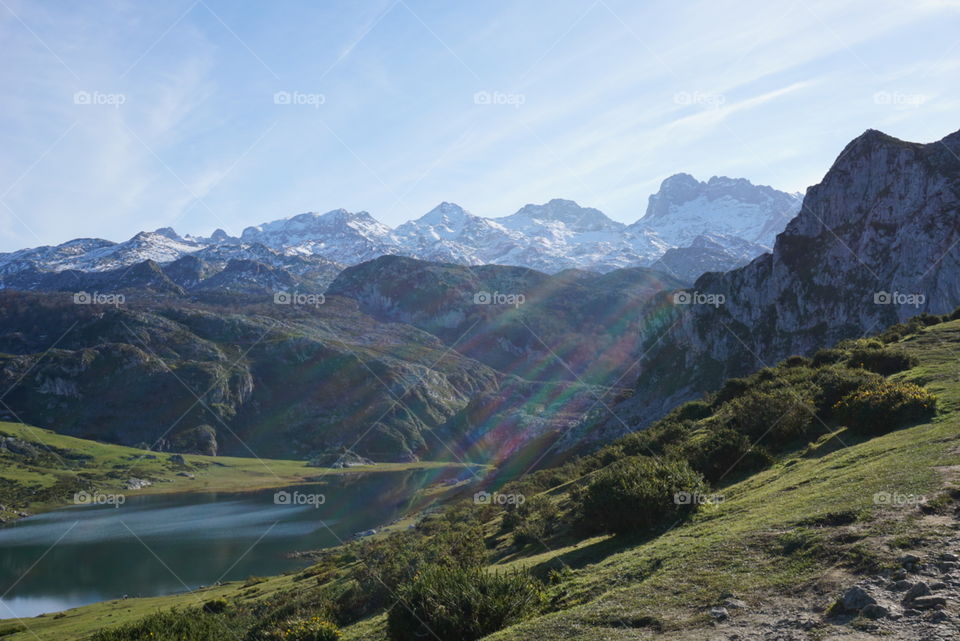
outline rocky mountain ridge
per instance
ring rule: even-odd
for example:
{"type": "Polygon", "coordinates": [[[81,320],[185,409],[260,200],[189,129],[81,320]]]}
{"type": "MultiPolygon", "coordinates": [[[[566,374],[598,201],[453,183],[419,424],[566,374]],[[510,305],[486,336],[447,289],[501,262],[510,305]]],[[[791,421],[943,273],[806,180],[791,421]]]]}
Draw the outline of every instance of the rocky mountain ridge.
{"type": "Polygon", "coordinates": [[[921,313],[943,314],[960,305],[960,131],[930,144],[906,142],[870,129],[847,145],[820,183],[808,189],[801,211],[777,238],[773,251],[729,272],[705,274],[683,295],[661,293],[645,323],[644,340],[649,347],[633,394],[615,409],[620,419],[608,425],[610,432],[622,432],[624,422],[634,429],[654,420],[679,402],[715,388],[724,379],[742,375],[793,354],[809,354],[814,349],[847,338],[858,338],[921,313]]]}
{"type": "Polygon", "coordinates": [[[108,272],[148,261],[164,266],[191,255],[207,263],[201,271],[208,277],[225,269],[230,260],[250,260],[287,271],[303,285],[322,292],[340,269],[386,255],[401,255],[418,259],[469,265],[493,264],[521,266],[553,274],[568,269],[583,269],[602,273],[625,267],[651,266],[674,275],[696,276],[710,270],[724,270],[744,263],[770,248],[766,242],[796,211],[795,197],[768,187],[755,186],[743,179],[712,178],[709,183],[699,183],[684,174],[665,179],[659,194],[652,196],[646,217],[630,225],[614,221],[599,210],[558,198],[540,205],[526,205],[512,215],[489,219],[471,214],[458,205],[444,202],[423,216],[391,229],[367,213],[339,209],[322,214],[309,212],[247,228],[236,238],[219,229],[209,237],[180,236],[171,227],[140,233],[121,244],[101,239],[75,239],[57,246],[45,246],[0,254],[0,288],[35,289],[72,280],[48,276],[62,272],[108,272]],[[691,199],[682,188],[700,185],[704,193],[691,199]],[[679,248],[689,249],[657,263],[669,250],[679,248]],[[702,237],[710,239],[708,252],[702,237]]]}

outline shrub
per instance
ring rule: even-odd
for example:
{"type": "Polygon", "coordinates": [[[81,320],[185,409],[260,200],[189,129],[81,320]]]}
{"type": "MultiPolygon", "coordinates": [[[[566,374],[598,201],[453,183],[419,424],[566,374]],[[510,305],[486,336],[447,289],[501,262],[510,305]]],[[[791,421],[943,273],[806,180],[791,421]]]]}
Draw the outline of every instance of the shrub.
{"type": "Polygon", "coordinates": [[[543,594],[537,583],[522,573],[491,574],[479,568],[451,569],[433,566],[427,568],[401,589],[399,600],[388,613],[388,634],[391,641],[420,641],[431,638],[468,641],[474,641],[522,620],[536,612],[543,602],[543,594]]]}
{"type": "Polygon", "coordinates": [[[645,457],[632,457],[613,464],[599,473],[596,478],[579,497],[579,523],[588,529],[618,533],[631,533],[651,529],[681,518],[694,508],[689,502],[677,502],[674,497],[679,493],[694,495],[706,493],[707,487],[701,475],[693,470],[686,461],[667,461],[645,457]]]}
{"type": "Polygon", "coordinates": [[[826,348],[821,348],[815,352],[811,360],[811,365],[816,368],[841,362],[848,359],[848,352],[842,349],[826,348]]]}
{"type": "Polygon", "coordinates": [[[883,379],[880,375],[870,371],[861,369],[851,369],[843,366],[823,367],[819,372],[816,380],[818,387],[814,400],[818,415],[824,420],[832,418],[834,411],[834,406],[844,397],[861,388],[878,385],[883,379]]]}
{"type": "Polygon", "coordinates": [[[558,509],[555,503],[545,496],[534,496],[523,503],[512,508],[504,516],[503,522],[505,527],[513,532],[513,542],[518,545],[525,545],[541,541],[551,533],[558,514],[558,509]]]}
{"type": "Polygon", "coordinates": [[[746,379],[740,378],[730,378],[725,381],[721,388],[717,392],[714,399],[713,406],[717,407],[747,392],[750,388],[750,384],[746,379]]]}
{"type": "Polygon", "coordinates": [[[219,614],[224,612],[228,607],[228,602],[222,598],[218,598],[205,602],[202,607],[204,613],[211,614],[219,614]]]}
{"type": "Polygon", "coordinates": [[[276,629],[265,635],[267,639],[281,641],[338,641],[341,637],[340,630],[332,623],[315,616],[307,618],[295,619],[285,621],[276,629]]]}
{"type": "Polygon", "coordinates": [[[835,405],[836,415],[852,432],[869,435],[881,434],[928,418],[934,414],[936,407],[936,397],[924,388],[911,383],[885,381],[860,389],[845,397],[835,405]]]}
{"type": "Polygon", "coordinates": [[[344,594],[340,604],[344,610],[363,615],[390,604],[399,586],[410,581],[423,566],[434,565],[459,569],[480,566],[486,561],[486,551],[481,528],[466,515],[452,508],[444,514],[427,520],[415,530],[396,533],[379,540],[363,541],[351,547],[360,563],[355,574],[357,582],[356,589],[344,594]]]}
{"type": "Polygon", "coordinates": [[[861,368],[886,376],[914,367],[917,363],[917,359],[900,349],[887,347],[878,349],[874,348],[854,349],[851,354],[846,364],[852,368],[861,368]]]}
{"type": "Polygon", "coordinates": [[[811,360],[799,355],[792,355],[783,361],[783,366],[790,368],[795,367],[809,367],[811,364],[811,360]]]}
{"type": "Polygon", "coordinates": [[[748,472],[754,472],[768,467],[773,462],[768,453],[758,446],[752,447],[751,442],[744,435],[729,428],[719,428],[692,440],[681,449],[684,458],[689,461],[692,468],[701,474],[711,483],[715,483],[730,475],[736,476],[748,472]]]}
{"type": "Polygon", "coordinates": [[[786,441],[791,440],[806,432],[813,420],[815,408],[810,398],[791,389],[771,389],[769,390],[753,390],[727,403],[723,409],[727,426],[745,435],[752,441],[763,440],[765,444],[773,443],[773,447],[779,448],[786,441]]]}
{"type": "Polygon", "coordinates": [[[709,403],[701,401],[691,401],[682,405],[670,414],[679,421],[689,420],[694,421],[700,420],[709,417],[712,413],[712,409],[709,403]]]}
{"type": "Polygon", "coordinates": [[[116,627],[102,629],[90,636],[90,641],[179,641],[186,639],[193,641],[239,641],[245,637],[244,625],[231,625],[221,617],[202,616],[199,609],[178,610],[174,608],[168,611],[152,614],[132,623],[116,627]]]}

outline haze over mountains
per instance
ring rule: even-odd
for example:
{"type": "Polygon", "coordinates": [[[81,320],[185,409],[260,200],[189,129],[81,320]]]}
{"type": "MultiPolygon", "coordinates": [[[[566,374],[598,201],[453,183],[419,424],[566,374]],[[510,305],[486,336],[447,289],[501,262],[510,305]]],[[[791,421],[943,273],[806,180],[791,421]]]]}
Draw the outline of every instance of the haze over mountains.
{"type": "Polygon", "coordinates": [[[8,330],[0,347],[0,382],[17,388],[4,401],[21,418],[79,435],[131,444],[161,442],[174,419],[172,434],[212,424],[222,451],[243,454],[241,442],[273,454],[299,457],[353,445],[355,434],[372,430],[355,449],[379,461],[450,455],[494,462],[545,450],[562,438],[560,452],[584,448],[647,424],[681,401],[785,356],[864,334],[924,311],[943,314],[960,301],[960,132],[928,145],[904,142],[871,130],[847,145],[821,183],[807,191],[802,210],[776,239],[773,250],[728,273],[669,275],[654,259],[690,266],[693,259],[745,261],[773,235],[794,197],[737,180],[715,179],[703,184],[681,174],[667,181],[642,220],[629,227],[567,200],[527,206],[508,218],[482,219],[448,203],[392,231],[364,213],[307,214],[247,229],[238,240],[219,233],[208,239],[180,238],[169,229],[141,235],[126,243],[86,240],[5,255],[0,323],[8,330]],[[309,283],[330,283],[320,305],[276,305],[272,294],[309,283]],[[76,305],[64,291],[130,291],[126,306],[76,305]],[[551,275],[528,267],[473,263],[503,259],[561,267],[579,259],[597,270],[565,269],[551,275]],[[160,389],[170,414],[140,410],[160,389]],[[41,271],[40,264],[94,268],[89,271],[41,271]],[[211,395],[201,404],[179,378],[211,395]],[[609,268],[645,257],[651,266],[609,268]],[[491,300],[491,294],[524,298],[512,301],[491,300]],[[690,245],[671,248],[662,238],[690,245]],[[400,255],[404,249],[432,260],[400,255]]]}
{"type": "Polygon", "coordinates": [[[570,268],[604,272],[626,267],[651,266],[683,280],[691,280],[705,271],[731,269],[770,249],[775,236],[800,209],[800,196],[753,184],[746,180],[715,177],[701,183],[685,173],[665,179],[659,192],[651,197],[645,216],[630,225],[614,221],[599,210],[558,198],[541,205],[526,205],[512,215],[494,219],[475,216],[458,205],[445,202],[419,218],[391,229],[366,212],[331,211],[323,214],[306,213],[247,228],[236,238],[219,229],[209,237],[182,237],[169,227],[141,233],[120,244],[101,239],[75,239],[57,246],[45,246],[0,254],[0,287],[23,289],[78,289],[80,282],[119,289],[128,284],[115,282],[106,274],[127,278],[129,267],[149,260],[158,265],[170,281],[159,289],[209,287],[244,290],[264,277],[280,288],[299,285],[323,290],[342,268],[386,255],[400,255],[425,260],[470,265],[496,264],[526,267],[553,274],[570,268]],[[104,277],[90,279],[90,273],[104,273],[104,277]]]}

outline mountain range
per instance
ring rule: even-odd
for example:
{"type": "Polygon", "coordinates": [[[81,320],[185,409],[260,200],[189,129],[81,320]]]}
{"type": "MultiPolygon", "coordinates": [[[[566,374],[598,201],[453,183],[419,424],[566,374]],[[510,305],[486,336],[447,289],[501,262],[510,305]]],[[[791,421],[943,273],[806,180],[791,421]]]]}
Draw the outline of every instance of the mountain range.
{"type": "Polygon", "coordinates": [[[659,192],[651,197],[645,216],[630,225],[614,221],[599,210],[558,198],[541,205],[527,205],[509,216],[491,219],[473,215],[458,205],[444,202],[419,218],[391,229],[366,213],[340,209],[321,214],[306,213],[247,228],[236,238],[219,229],[209,237],[180,236],[171,227],[139,233],[125,243],[87,238],[0,254],[0,288],[43,290],[77,290],[93,284],[115,290],[143,285],[126,281],[131,266],[150,262],[172,282],[162,284],[161,289],[202,287],[244,291],[288,286],[323,291],[343,268],[387,255],[399,255],[423,260],[466,265],[498,264],[525,267],[548,273],[577,269],[606,273],[619,268],[650,266],[687,282],[708,271],[724,271],[743,264],[771,248],[775,236],[799,210],[800,197],[738,179],[715,177],[702,183],[684,173],[665,179],[659,192]],[[92,279],[89,274],[107,274],[92,279]]]}
{"type": "MultiPolygon", "coordinates": [[[[3,263],[6,291],[0,293],[0,385],[11,390],[3,401],[9,416],[89,438],[162,447],[201,425],[212,425],[220,453],[243,454],[245,446],[267,455],[304,457],[346,447],[377,461],[447,456],[492,462],[537,460],[544,453],[587,449],[648,424],[677,404],[791,354],[809,354],[820,345],[861,336],[920,313],[945,314],[960,302],[960,132],[930,144],[909,143],[870,130],[847,145],[819,185],[809,188],[799,212],[775,238],[773,249],[738,267],[776,228],[767,214],[792,199],[742,181],[672,178],[648,208],[649,226],[617,224],[599,212],[565,200],[529,206],[503,219],[480,219],[449,203],[391,232],[365,213],[307,214],[245,230],[241,237],[181,238],[169,229],[140,235],[126,244],[89,240],[7,254],[3,263]],[[553,273],[522,266],[473,263],[511,255],[546,261],[551,254],[510,244],[518,233],[567,245],[566,259],[587,255],[604,239],[669,238],[688,247],[658,246],[659,260],[689,270],[675,276],[659,265],[591,269],[565,268],[553,273]],[[727,202],[732,195],[715,196],[727,188],[759,195],[739,216],[716,218],[706,210],[697,229],[692,202],[727,202]],[[326,294],[307,304],[278,304],[274,294],[324,280],[326,294]],[[76,304],[70,291],[127,291],[124,305],[76,304]],[[735,266],[722,273],[688,267],[705,256],[724,257],[735,266]],[[429,260],[401,255],[402,244],[446,252],[429,260]],[[666,223],[676,213],[696,228],[670,231],[666,223]],[[133,261],[132,256],[147,246],[151,260],[133,261]],[[43,262],[63,266],[61,272],[39,268],[43,262]]],[[[608,267],[626,254],[603,254],[608,267]]]]}

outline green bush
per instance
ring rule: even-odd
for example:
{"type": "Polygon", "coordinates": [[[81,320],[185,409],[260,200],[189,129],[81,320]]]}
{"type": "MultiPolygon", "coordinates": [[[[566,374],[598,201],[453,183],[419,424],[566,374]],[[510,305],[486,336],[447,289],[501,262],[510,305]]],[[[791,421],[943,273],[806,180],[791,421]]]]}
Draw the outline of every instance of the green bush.
{"type": "Polygon", "coordinates": [[[685,444],[681,449],[682,454],[694,470],[700,473],[711,483],[715,483],[726,477],[734,478],[748,472],[754,472],[768,467],[772,462],[770,455],[761,447],[752,445],[748,438],[740,433],[728,428],[720,428],[709,432],[685,444]]]}
{"type": "Polygon", "coordinates": [[[517,545],[524,545],[542,542],[544,538],[552,534],[557,522],[559,510],[556,504],[546,496],[534,496],[512,510],[517,515],[518,519],[513,529],[513,542],[517,545]]]}
{"type": "Polygon", "coordinates": [[[204,603],[202,607],[203,611],[208,614],[220,614],[227,610],[228,606],[228,602],[222,598],[216,598],[218,599],[213,599],[204,603]]]}
{"type": "Polygon", "coordinates": [[[743,378],[731,378],[726,380],[719,390],[715,394],[713,405],[715,408],[725,403],[746,393],[751,387],[749,381],[743,378]]]}
{"type": "Polygon", "coordinates": [[[835,405],[844,397],[862,388],[876,385],[883,381],[883,377],[871,371],[860,369],[853,369],[843,366],[833,366],[820,369],[816,378],[818,389],[815,395],[814,402],[818,416],[825,421],[832,418],[835,405]]]}
{"type": "Polygon", "coordinates": [[[266,640],[273,641],[338,641],[341,637],[340,630],[334,624],[319,617],[315,617],[293,619],[282,622],[279,626],[261,637],[266,640]]]}
{"type": "Polygon", "coordinates": [[[848,359],[849,355],[847,351],[841,349],[829,348],[821,348],[815,352],[811,360],[811,366],[817,368],[842,362],[848,359]]]}
{"type": "Polygon", "coordinates": [[[579,496],[579,523],[584,529],[620,533],[634,533],[670,524],[688,514],[694,507],[690,501],[678,502],[675,498],[677,494],[704,495],[708,489],[701,475],[692,469],[686,461],[678,460],[671,461],[644,457],[632,457],[613,464],[601,471],[579,496]]]}
{"type": "Polygon", "coordinates": [[[773,449],[780,449],[787,442],[805,433],[813,421],[815,407],[809,397],[796,391],[792,387],[766,390],[753,390],[727,403],[723,409],[726,426],[743,434],[753,442],[762,441],[764,445],[773,449]]]}
{"type": "Polygon", "coordinates": [[[911,356],[901,349],[886,347],[882,348],[866,348],[852,350],[846,365],[852,368],[861,368],[886,376],[914,367],[917,363],[916,358],[911,356]]]}
{"type": "Polygon", "coordinates": [[[876,384],[860,389],[845,397],[835,405],[835,411],[838,418],[853,432],[868,435],[882,434],[898,428],[925,420],[932,416],[936,409],[936,397],[924,388],[911,383],[883,381],[876,384]]]}
{"type": "Polygon", "coordinates": [[[468,512],[451,508],[442,514],[424,521],[416,530],[400,532],[382,539],[358,542],[351,546],[351,551],[360,562],[354,575],[356,580],[355,588],[343,594],[339,604],[341,610],[362,616],[387,605],[394,599],[394,593],[401,585],[410,581],[423,566],[434,565],[459,569],[482,566],[487,559],[482,529],[475,516],[477,510],[471,505],[468,512]]]}
{"type": "Polygon", "coordinates": [[[798,355],[792,355],[783,361],[782,364],[783,366],[788,368],[799,367],[809,367],[811,364],[811,360],[802,356],[798,355]]]}
{"type": "Polygon", "coordinates": [[[429,567],[401,589],[398,602],[388,612],[388,634],[391,641],[420,641],[439,638],[444,641],[474,641],[522,620],[538,611],[544,599],[540,586],[526,575],[521,573],[492,574],[478,568],[456,569],[429,567]]]}
{"type": "Polygon", "coordinates": [[[221,617],[203,616],[199,608],[184,610],[174,609],[153,614],[130,624],[99,630],[90,637],[90,641],[181,641],[185,639],[192,641],[240,641],[246,637],[245,625],[228,621],[221,617]]]}

